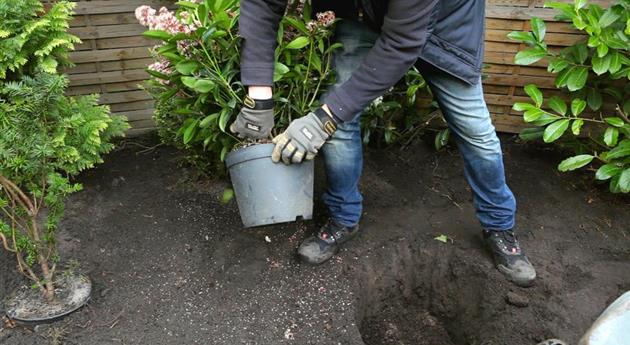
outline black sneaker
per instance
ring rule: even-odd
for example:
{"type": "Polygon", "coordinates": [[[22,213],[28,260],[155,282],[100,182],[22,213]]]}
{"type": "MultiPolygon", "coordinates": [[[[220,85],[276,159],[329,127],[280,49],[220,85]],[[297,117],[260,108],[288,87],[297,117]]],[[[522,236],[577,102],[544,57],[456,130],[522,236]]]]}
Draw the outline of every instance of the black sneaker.
{"type": "Polygon", "coordinates": [[[513,231],[491,231],[483,230],[483,237],[493,256],[495,264],[498,270],[505,275],[507,279],[511,281],[515,284],[522,287],[528,287],[533,285],[536,277],[536,271],[526,256],[523,254],[518,241],[513,231]]]}
{"type": "Polygon", "coordinates": [[[355,236],[358,232],[359,228],[358,224],[352,227],[342,226],[330,218],[323,227],[321,227],[318,233],[304,240],[298,248],[298,254],[301,260],[312,265],[318,265],[328,260],[339,251],[339,245],[346,242],[355,236]]]}

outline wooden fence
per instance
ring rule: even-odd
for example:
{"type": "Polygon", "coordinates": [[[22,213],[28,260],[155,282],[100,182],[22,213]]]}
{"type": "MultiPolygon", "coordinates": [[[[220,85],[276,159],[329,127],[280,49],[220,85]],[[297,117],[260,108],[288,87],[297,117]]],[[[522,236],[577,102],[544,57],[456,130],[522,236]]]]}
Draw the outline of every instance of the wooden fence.
{"type": "MultiPolygon", "coordinates": [[[[67,71],[71,80],[70,95],[101,93],[101,103],[110,105],[112,112],[127,115],[132,125],[129,135],[135,135],[154,129],[154,123],[152,119],[153,103],[147,93],[139,87],[148,76],[143,69],[152,62],[148,49],[153,43],[141,36],[145,28],[138,24],[134,15],[135,8],[145,4],[157,8],[161,6],[172,6],[173,2],[165,0],[103,0],[85,1],[79,0],[76,10],[77,15],[71,25],[71,31],[84,41],[71,56],[77,66],[67,71]]],[[[510,109],[514,102],[526,100],[522,87],[531,82],[544,89],[552,89],[544,95],[553,95],[553,78],[540,63],[528,67],[513,65],[513,57],[523,46],[510,40],[506,36],[511,30],[529,30],[529,19],[535,15],[547,21],[547,43],[553,47],[564,47],[584,38],[567,24],[554,21],[555,10],[542,8],[544,0],[487,0],[485,61],[486,65],[484,83],[487,103],[497,129],[506,132],[517,132],[524,127],[521,117],[510,109]]],[[[613,0],[591,0],[604,6],[609,5],[613,0]]],[[[564,2],[571,2],[574,0],[560,0],[564,2]]]]}

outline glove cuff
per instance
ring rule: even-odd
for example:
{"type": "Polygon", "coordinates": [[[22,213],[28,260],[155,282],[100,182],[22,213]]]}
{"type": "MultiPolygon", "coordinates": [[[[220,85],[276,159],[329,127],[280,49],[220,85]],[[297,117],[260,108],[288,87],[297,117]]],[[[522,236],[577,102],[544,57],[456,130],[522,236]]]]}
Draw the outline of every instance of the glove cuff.
{"type": "Polygon", "coordinates": [[[337,127],[337,121],[331,116],[322,108],[320,107],[315,110],[314,113],[320,121],[321,122],[322,130],[327,134],[330,136],[336,131],[337,127]]]}
{"type": "Polygon", "coordinates": [[[273,109],[274,107],[274,103],[273,99],[263,100],[257,100],[252,98],[248,95],[249,96],[246,96],[243,102],[244,106],[250,109],[255,110],[266,110],[273,109]]]}

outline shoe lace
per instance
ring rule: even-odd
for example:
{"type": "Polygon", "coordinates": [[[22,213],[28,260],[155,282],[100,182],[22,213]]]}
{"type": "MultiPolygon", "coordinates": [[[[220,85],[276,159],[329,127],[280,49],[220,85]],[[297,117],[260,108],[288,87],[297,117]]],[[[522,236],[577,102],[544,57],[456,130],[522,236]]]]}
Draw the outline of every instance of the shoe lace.
{"type": "Polygon", "coordinates": [[[516,255],[520,253],[520,246],[517,238],[513,231],[497,231],[493,233],[498,239],[497,243],[502,246],[505,252],[516,255]]]}

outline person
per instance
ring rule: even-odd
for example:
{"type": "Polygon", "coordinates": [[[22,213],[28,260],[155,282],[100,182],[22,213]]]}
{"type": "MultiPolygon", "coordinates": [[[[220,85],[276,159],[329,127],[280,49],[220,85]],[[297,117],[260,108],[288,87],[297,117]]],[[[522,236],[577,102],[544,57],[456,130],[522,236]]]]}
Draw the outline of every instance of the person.
{"type": "MultiPolygon", "coordinates": [[[[359,119],[363,109],[397,82],[414,65],[420,70],[430,87],[455,138],[464,161],[465,176],[472,190],[477,217],[481,224],[483,238],[493,255],[496,267],[511,281],[520,286],[532,286],[536,273],[514,234],[516,204],[514,196],[506,183],[501,147],[484,100],[481,79],[485,9],[485,0],[357,0],[351,1],[313,0],[313,11],[333,10],[342,20],[336,24],[335,40],[344,45],[333,58],[337,82],[323,95],[321,108],[291,122],[287,129],[272,140],[276,144],[272,157],[273,161],[295,164],[312,159],[321,151],[324,157],[328,184],[322,199],[329,211],[329,220],[317,233],[303,241],[298,249],[298,256],[308,264],[320,264],[329,259],[339,250],[339,246],[357,235],[362,211],[362,198],[359,187],[363,161],[359,119]]],[[[286,0],[241,0],[239,30],[243,39],[241,53],[241,81],[249,90],[241,112],[232,126],[232,131],[243,137],[263,138],[268,136],[274,124],[272,88],[277,29],[286,7],[286,0]]]]}

